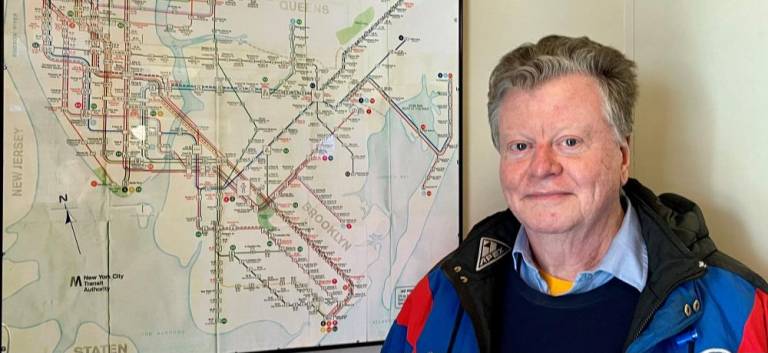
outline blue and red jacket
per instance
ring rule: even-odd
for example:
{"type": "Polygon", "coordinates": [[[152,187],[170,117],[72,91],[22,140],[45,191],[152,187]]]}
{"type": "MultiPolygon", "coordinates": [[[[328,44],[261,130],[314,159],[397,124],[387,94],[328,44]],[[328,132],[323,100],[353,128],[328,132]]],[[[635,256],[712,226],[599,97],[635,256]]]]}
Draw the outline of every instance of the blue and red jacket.
{"type": "MultiPolygon", "coordinates": [[[[678,195],[668,194],[658,196],[631,178],[623,189],[637,212],[648,253],[649,270],[646,286],[641,293],[625,345],[626,353],[689,352],[722,353],[727,352],[768,352],[768,286],[762,278],[737,261],[718,251],[710,238],[700,210],[694,203],[678,195]]],[[[502,320],[514,320],[514,317],[501,317],[499,305],[505,273],[512,258],[507,248],[514,243],[520,224],[508,209],[488,217],[473,228],[464,242],[436,266],[418,283],[405,302],[382,347],[382,352],[459,352],[463,353],[511,351],[511,347],[494,347],[502,320]],[[489,253],[487,248],[489,238],[494,244],[494,253],[489,253]]]]}

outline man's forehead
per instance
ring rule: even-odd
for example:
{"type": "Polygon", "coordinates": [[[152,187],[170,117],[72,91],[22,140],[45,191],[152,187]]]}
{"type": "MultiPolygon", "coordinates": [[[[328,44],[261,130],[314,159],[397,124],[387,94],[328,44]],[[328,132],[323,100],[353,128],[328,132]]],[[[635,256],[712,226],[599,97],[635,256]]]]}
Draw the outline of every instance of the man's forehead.
{"type": "Polygon", "coordinates": [[[505,101],[512,97],[518,97],[519,99],[536,100],[545,99],[555,93],[560,93],[567,96],[568,95],[578,96],[585,95],[596,95],[602,97],[602,93],[598,80],[590,75],[579,73],[572,73],[556,76],[540,82],[530,88],[516,87],[512,87],[505,92],[504,97],[505,101]]]}
{"type": "Polygon", "coordinates": [[[533,90],[513,90],[507,93],[500,112],[502,120],[512,119],[517,120],[529,120],[538,118],[551,121],[552,123],[560,121],[567,122],[583,122],[593,120],[593,118],[602,119],[603,115],[603,102],[602,95],[597,84],[593,79],[584,77],[566,77],[558,80],[553,80],[533,90]]]}

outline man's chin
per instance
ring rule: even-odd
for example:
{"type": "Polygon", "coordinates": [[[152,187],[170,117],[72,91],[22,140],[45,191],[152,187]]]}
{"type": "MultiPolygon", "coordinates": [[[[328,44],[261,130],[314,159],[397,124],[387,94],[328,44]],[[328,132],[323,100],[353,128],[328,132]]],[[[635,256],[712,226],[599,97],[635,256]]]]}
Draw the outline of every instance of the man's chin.
{"type": "Polygon", "coordinates": [[[528,233],[545,234],[561,234],[566,233],[573,229],[573,222],[566,222],[562,215],[553,215],[546,218],[548,219],[540,219],[521,217],[520,220],[528,233]]]}
{"type": "Polygon", "coordinates": [[[559,226],[559,227],[554,226],[552,227],[538,227],[532,228],[526,227],[526,232],[529,234],[557,235],[561,235],[567,233],[572,227],[559,226]]]}

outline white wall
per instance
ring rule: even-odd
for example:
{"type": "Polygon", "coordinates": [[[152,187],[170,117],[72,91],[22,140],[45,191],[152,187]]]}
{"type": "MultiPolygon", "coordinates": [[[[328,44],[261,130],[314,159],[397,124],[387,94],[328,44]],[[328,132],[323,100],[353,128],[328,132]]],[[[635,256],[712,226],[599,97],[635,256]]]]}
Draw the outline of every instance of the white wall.
{"type": "Polygon", "coordinates": [[[764,277],[768,275],[768,182],[768,39],[768,2],[761,0],[726,2],[717,0],[681,1],[656,0],[524,1],[485,1],[465,1],[463,147],[464,178],[463,215],[465,233],[474,224],[489,214],[506,207],[500,192],[497,172],[498,155],[491,143],[487,122],[486,99],[488,75],[502,54],[526,41],[534,41],[546,34],[586,35],[595,40],[616,47],[635,59],[639,67],[640,97],[637,107],[632,175],[658,192],[675,192],[691,198],[702,207],[713,238],[721,249],[742,261],[764,277]]]}
{"type": "Polygon", "coordinates": [[[634,160],[634,175],[658,192],[676,192],[691,198],[702,207],[712,237],[720,249],[739,259],[764,277],[768,276],[768,148],[768,24],[768,2],[761,0],[746,0],[727,2],[717,0],[695,1],[637,0],[634,5],[634,54],[639,68],[640,96],[637,109],[634,160]]]}

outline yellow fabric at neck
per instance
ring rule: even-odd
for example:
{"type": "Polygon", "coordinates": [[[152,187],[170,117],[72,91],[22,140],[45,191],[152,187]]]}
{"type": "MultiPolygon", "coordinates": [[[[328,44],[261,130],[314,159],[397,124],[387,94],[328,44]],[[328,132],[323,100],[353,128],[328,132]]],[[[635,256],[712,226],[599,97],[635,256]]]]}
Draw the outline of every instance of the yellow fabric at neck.
{"type": "Polygon", "coordinates": [[[568,292],[573,286],[573,282],[558,278],[550,274],[543,271],[540,271],[541,276],[547,284],[549,289],[549,294],[553,296],[559,296],[564,294],[568,292]]]}

